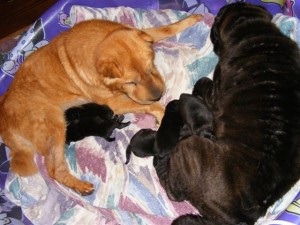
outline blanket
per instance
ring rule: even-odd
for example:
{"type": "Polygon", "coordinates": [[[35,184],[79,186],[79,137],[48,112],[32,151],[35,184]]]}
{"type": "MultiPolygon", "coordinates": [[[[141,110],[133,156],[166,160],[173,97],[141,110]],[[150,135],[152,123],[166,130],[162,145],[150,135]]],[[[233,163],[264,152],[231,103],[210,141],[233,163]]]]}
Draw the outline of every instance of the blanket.
{"type": "MultiPolygon", "coordinates": [[[[198,212],[187,202],[176,202],[170,201],[160,184],[152,163],[152,157],[142,159],[132,155],[129,164],[125,165],[126,158],[125,151],[131,137],[139,130],[143,128],[149,128],[156,129],[155,121],[153,117],[148,114],[125,114],[125,121],[131,121],[131,125],[121,130],[115,130],[113,135],[117,140],[113,142],[109,142],[99,137],[88,137],[80,141],[66,145],[65,152],[69,167],[73,174],[83,180],[89,181],[95,185],[95,192],[88,196],[81,196],[50,178],[46,173],[43,157],[36,155],[35,160],[40,171],[37,175],[30,177],[20,177],[7,170],[5,172],[7,177],[3,193],[14,203],[22,208],[23,212],[33,224],[55,224],[60,225],[89,224],[114,225],[118,224],[127,225],[154,225],[161,224],[166,225],[170,224],[174,218],[184,214],[198,212]]],[[[213,48],[209,38],[209,33],[214,19],[213,15],[207,13],[199,23],[177,35],[154,45],[155,55],[155,63],[166,84],[166,92],[160,101],[164,106],[170,101],[179,97],[181,93],[191,93],[193,86],[198,79],[205,76],[211,77],[218,58],[213,52],[213,48]]],[[[159,26],[175,22],[187,16],[186,12],[171,10],[151,10],[135,9],[123,7],[102,9],[79,6],[73,6],[70,11],[70,22],[71,26],[83,20],[98,18],[116,21],[140,28],[159,26]]],[[[300,24],[299,19],[277,14],[272,21],[287,35],[294,39],[300,45],[300,24]]],[[[299,182],[294,188],[269,209],[266,215],[258,221],[257,225],[266,224],[278,216],[294,198],[300,189],[299,182]]],[[[2,145],[5,152],[9,155],[9,149],[2,145]]],[[[2,168],[8,168],[4,164],[2,168]]]]}

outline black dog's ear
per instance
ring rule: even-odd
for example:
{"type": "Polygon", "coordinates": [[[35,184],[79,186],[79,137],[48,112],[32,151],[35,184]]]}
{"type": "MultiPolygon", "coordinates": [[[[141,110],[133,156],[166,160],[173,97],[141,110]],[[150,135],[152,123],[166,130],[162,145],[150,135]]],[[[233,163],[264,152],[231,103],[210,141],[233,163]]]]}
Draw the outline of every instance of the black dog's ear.
{"type": "Polygon", "coordinates": [[[215,21],[211,29],[210,38],[213,45],[213,49],[216,55],[219,55],[220,53],[221,40],[220,36],[219,25],[216,21],[216,18],[215,21]]]}
{"type": "Polygon", "coordinates": [[[157,132],[155,145],[156,155],[160,157],[164,157],[166,155],[170,154],[170,153],[173,148],[177,143],[179,139],[180,134],[180,130],[183,126],[183,122],[180,115],[178,111],[178,100],[173,100],[167,104],[164,116],[163,116],[161,124],[157,132]]]}
{"type": "Polygon", "coordinates": [[[222,41],[221,32],[221,28],[223,21],[223,16],[226,12],[228,7],[230,7],[231,4],[230,4],[221,8],[218,13],[214,20],[213,27],[212,25],[210,36],[211,41],[214,47],[213,48],[214,52],[218,55],[219,55],[221,50],[221,46],[223,45],[222,41]]]}
{"type": "Polygon", "coordinates": [[[154,156],[154,144],[156,135],[156,131],[154,131],[150,129],[142,129],[139,131],[132,137],[130,142],[126,150],[126,160],[125,164],[128,164],[129,160],[130,160],[131,152],[135,154],[136,156],[144,158],[150,156],[154,156]]]}

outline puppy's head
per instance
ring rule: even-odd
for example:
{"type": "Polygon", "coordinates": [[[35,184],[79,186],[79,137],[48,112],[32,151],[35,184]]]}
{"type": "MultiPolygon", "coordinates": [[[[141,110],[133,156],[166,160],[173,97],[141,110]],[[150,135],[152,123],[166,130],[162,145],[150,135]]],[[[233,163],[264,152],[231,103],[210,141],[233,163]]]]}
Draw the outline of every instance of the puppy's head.
{"type": "Polygon", "coordinates": [[[272,15],[262,7],[260,6],[248,4],[246,3],[238,2],[231,4],[227,5],[221,8],[215,19],[214,23],[212,27],[210,37],[213,44],[215,53],[219,55],[228,33],[237,27],[245,22],[252,22],[256,20],[265,20],[270,22],[272,18],[272,15]]]}
{"type": "Polygon", "coordinates": [[[132,152],[137,156],[142,158],[150,156],[154,156],[155,152],[154,151],[154,146],[156,134],[156,131],[154,131],[150,129],[142,129],[136,133],[132,138],[126,150],[126,160],[125,164],[129,163],[131,152],[132,152]]]}
{"type": "Polygon", "coordinates": [[[153,40],[151,36],[140,30],[125,27],[115,31],[108,35],[104,41],[99,45],[95,54],[95,60],[97,71],[99,74],[99,81],[105,85],[111,90],[117,93],[121,92],[125,94],[134,101],[143,104],[149,104],[160,99],[165,89],[164,81],[158,72],[154,64],[154,53],[152,48],[153,40]]]}

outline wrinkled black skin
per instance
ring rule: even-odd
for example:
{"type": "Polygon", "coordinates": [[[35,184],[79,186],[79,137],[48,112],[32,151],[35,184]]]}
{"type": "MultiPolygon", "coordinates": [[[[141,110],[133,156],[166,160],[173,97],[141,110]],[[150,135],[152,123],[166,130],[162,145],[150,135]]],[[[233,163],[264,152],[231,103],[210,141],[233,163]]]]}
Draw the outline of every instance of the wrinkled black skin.
{"type": "MultiPolygon", "coordinates": [[[[253,225],[259,217],[265,214],[267,208],[291,188],[300,179],[300,65],[299,50],[297,44],[281,33],[275,25],[271,23],[272,16],[260,6],[255,6],[244,3],[235,3],[222,8],[215,19],[211,32],[211,38],[215,52],[219,57],[219,62],[216,66],[212,82],[207,78],[200,79],[195,85],[193,94],[199,98],[213,115],[213,131],[215,135],[215,140],[195,135],[184,138],[165,152],[155,146],[154,154],[161,154],[154,157],[154,165],[161,183],[170,198],[177,201],[187,200],[204,216],[190,215],[181,216],[172,223],[176,225],[253,225]]],[[[167,135],[171,135],[174,130],[166,129],[167,135]]],[[[179,134],[175,132],[175,139],[179,134]]]]}
{"type": "Polygon", "coordinates": [[[261,7],[242,3],[235,3],[222,8],[215,19],[211,32],[211,38],[215,52],[219,57],[219,62],[216,67],[212,81],[200,79],[195,86],[200,89],[195,91],[213,114],[213,130],[215,134],[216,141],[194,135],[180,141],[172,150],[170,154],[161,159],[154,160],[161,182],[170,198],[178,201],[187,200],[205,217],[186,215],[175,220],[172,224],[181,225],[197,224],[202,225],[247,225],[254,224],[259,217],[265,214],[267,208],[271,205],[292,187],[300,179],[300,62],[299,49],[296,43],[281,33],[271,21],[272,16],[261,7]]]}
{"type": "Polygon", "coordinates": [[[105,105],[99,105],[95,103],[89,103],[70,108],[65,111],[65,116],[67,125],[66,140],[67,145],[72,141],[77,141],[82,139],[88,136],[97,136],[102,137],[106,140],[110,142],[115,140],[115,138],[111,136],[115,128],[120,129],[129,126],[130,122],[123,123],[124,115],[114,115],[113,111],[109,107],[105,105]]]}

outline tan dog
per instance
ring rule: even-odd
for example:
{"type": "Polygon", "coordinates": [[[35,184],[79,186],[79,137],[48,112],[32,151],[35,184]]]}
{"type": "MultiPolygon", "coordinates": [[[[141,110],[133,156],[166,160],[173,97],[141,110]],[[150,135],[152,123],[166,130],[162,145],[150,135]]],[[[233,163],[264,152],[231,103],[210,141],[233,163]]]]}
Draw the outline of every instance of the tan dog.
{"type": "Polygon", "coordinates": [[[22,176],[29,176],[38,172],[34,160],[35,151],[45,156],[45,163],[49,174],[52,178],[83,195],[92,193],[94,189],[92,184],[80,180],[70,174],[64,155],[64,149],[66,136],[66,125],[64,117],[64,110],[72,106],[88,102],[108,105],[117,115],[131,112],[153,114],[159,123],[165,110],[157,101],[163,94],[165,87],[164,83],[153,63],[154,55],[152,43],[171,36],[196,23],[201,19],[201,15],[193,15],[176,23],[167,26],[142,30],[135,29],[118,23],[100,20],[93,20],[82,22],[55,38],[51,43],[29,56],[21,66],[7,92],[0,99],[0,134],[4,142],[10,149],[11,157],[11,167],[12,171],[22,176]]]}

